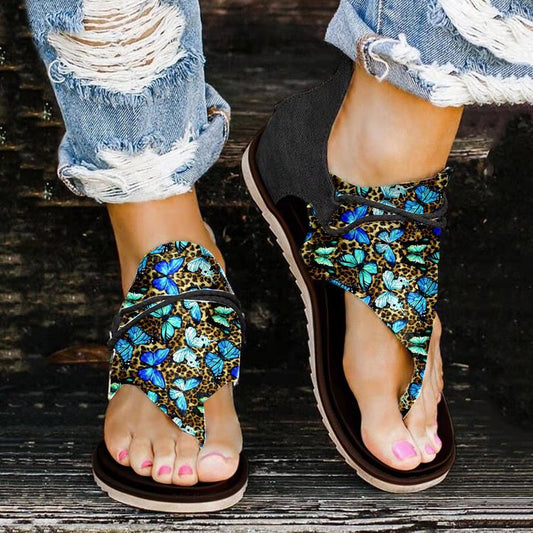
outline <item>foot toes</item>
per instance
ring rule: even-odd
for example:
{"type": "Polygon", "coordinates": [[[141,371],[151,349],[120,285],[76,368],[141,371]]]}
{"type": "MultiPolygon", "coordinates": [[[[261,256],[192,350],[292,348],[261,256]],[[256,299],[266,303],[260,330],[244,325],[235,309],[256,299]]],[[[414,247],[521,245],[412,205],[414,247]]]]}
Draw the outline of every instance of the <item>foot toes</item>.
{"type": "Polygon", "coordinates": [[[174,466],[176,459],[176,441],[167,437],[156,437],[153,441],[153,445],[154,457],[152,471],[152,476],[155,481],[168,484],[172,483],[174,466]]]}
{"type": "Polygon", "coordinates": [[[108,450],[111,456],[119,463],[124,466],[130,466],[130,456],[131,434],[121,431],[118,427],[114,430],[106,427],[104,431],[104,439],[108,450]]]}
{"type": "Polygon", "coordinates": [[[153,454],[151,441],[146,437],[135,437],[134,435],[130,447],[130,465],[135,472],[140,475],[147,476],[152,475],[153,459],[153,454]]]}
{"type": "Polygon", "coordinates": [[[396,397],[391,397],[388,402],[379,401],[375,398],[371,406],[367,407],[361,430],[364,443],[368,450],[382,462],[394,468],[401,470],[411,470],[420,464],[422,457],[415,442],[406,427],[399,411],[396,397]]]}
{"type": "Polygon", "coordinates": [[[198,482],[198,478],[196,466],[199,449],[198,441],[193,436],[183,433],[178,440],[176,460],[174,466],[174,472],[172,482],[177,485],[188,486],[194,485],[198,482]]]}

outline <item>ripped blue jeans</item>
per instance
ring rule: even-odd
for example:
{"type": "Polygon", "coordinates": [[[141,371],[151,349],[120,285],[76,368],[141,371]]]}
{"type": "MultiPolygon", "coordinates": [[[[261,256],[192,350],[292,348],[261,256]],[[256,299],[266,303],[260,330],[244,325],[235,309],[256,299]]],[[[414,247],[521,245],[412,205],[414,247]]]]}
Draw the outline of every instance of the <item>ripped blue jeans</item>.
{"type": "MultiPolygon", "coordinates": [[[[26,0],[31,28],[40,54],[45,63],[65,122],[66,132],[59,148],[59,177],[73,192],[106,203],[138,202],[165,198],[188,191],[217,159],[228,136],[230,108],[215,89],[205,82],[200,13],[198,0],[26,0]]],[[[429,0],[422,2],[403,0],[342,0],[327,30],[326,40],[363,65],[369,73],[440,106],[458,106],[470,104],[533,103],[533,5],[532,1],[502,0],[429,0]]]]}

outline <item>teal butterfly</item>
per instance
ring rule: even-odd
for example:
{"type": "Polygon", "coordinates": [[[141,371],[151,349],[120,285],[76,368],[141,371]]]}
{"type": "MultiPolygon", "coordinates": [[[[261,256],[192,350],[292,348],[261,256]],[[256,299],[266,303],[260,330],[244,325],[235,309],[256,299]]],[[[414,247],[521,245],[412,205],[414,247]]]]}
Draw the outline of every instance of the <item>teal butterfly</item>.
{"type": "Polygon", "coordinates": [[[214,313],[211,318],[217,324],[226,328],[230,328],[231,325],[229,319],[230,315],[235,311],[232,308],[224,306],[218,306],[214,308],[214,313]]]}
{"type": "Polygon", "coordinates": [[[412,263],[416,263],[418,265],[426,265],[426,260],[422,256],[422,252],[429,246],[426,244],[410,244],[406,250],[407,254],[406,254],[405,258],[412,263]]]}
{"type": "Polygon", "coordinates": [[[209,345],[211,341],[204,335],[198,335],[196,330],[193,326],[188,326],[185,331],[185,339],[188,346],[178,349],[173,355],[174,362],[181,363],[185,361],[188,366],[192,368],[196,368],[200,365],[197,360],[197,355],[194,350],[203,348],[209,345]]]}
{"type": "Polygon", "coordinates": [[[180,328],[182,324],[182,318],[178,315],[170,315],[173,311],[173,307],[169,305],[158,309],[150,314],[155,317],[161,319],[161,336],[162,340],[166,343],[174,336],[176,329],[180,328]]]}
{"type": "Polygon", "coordinates": [[[129,307],[137,303],[142,299],[144,295],[142,294],[132,292],[128,292],[128,293],[122,306],[124,308],[129,307]]]}
{"type": "Polygon", "coordinates": [[[438,250],[430,255],[428,259],[433,263],[436,264],[438,264],[440,260],[440,253],[438,250]]]}
{"type": "MultiPolygon", "coordinates": [[[[363,265],[358,274],[359,283],[363,291],[367,291],[371,284],[373,277],[378,272],[377,265],[373,260],[363,265]]],[[[339,263],[350,268],[354,268],[360,266],[363,262],[366,255],[364,251],[357,248],[352,254],[345,254],[340,258],[339,263]]]]}
{"type": "Polygon", "coordinates": [[[397,320],[391,324],[387,323],[389,327],[393,332],[393,333],[397,334],[405,328],[407,324],[407,320],[403,319],[398,319],[400,320],[397,320]]]}
{"type": "Polygon", "coordinates": [[[424,314],[427,308],[427,298],[437,294],[438,290],[438,284],[434,281],[427,277],[422,277],[417,282],[419,291],[415,292],[410,292],[407,297],[407,300],[410,306],[420,315],[424,314]]]}
{"type": "Polygon", "coordinates": [[[119,339],[116,343],[114,348],[124,362],[128,363],[131,359],[134,347],[148,343],[152,338],[148,335],[137,326],[132,326],[128,331],[126,337],[119,339]]]}
{"type": "Polygon", "coordinates": [[[212,270],[212,266],[205,258],[201,257],[197,257],[189,262],[187,265],[187,270],[191,272],[195,273],[199,271],[203,276],[210,277],[214,277],[214,271],[212,270]]]}
{"type": "Polygon", "coordinates": [[[190,243],[189,241],[175,241],[175,245],[176,251],[180,254],[182,254],[190,243]]]}
{"type": "Polygon", "coordinates": [[[315,252],[314,261],[318,264],[324,266],[334,267],[333,263],[329,257],[336,249],[336,245],[331,247],[321,247],[316,249],[315,252]]]}
{"type": "Polygon", "coordinates": [[[231,342],[226,340],[221,340],[218,344],[216,353],[209,352],[205,358],[205,362],[216,380],[218,380],[222,375],[225,362],[237,359],[240,355],[240,349],[238,348],[231,342]]]}
{"type": "Polygon", "coordinates": [[[428,341],[429,343],[430,337],[428,336],[414,336],[409,339],[408,350],[412,353],[423,356],[427,357],[428,354],[426,348],[428,341]]]}
{"type": "Polygon", "coordinates": [[[170,388],[169,392],[170,398],[174,401],[176,406],[178,410],[182,415],[186,413],[188,405],[185,395],[185,393],[190,391],[199,386],[201,382],[200,378],[193,377],[186,380],[182,378],[176,379],[173,383],[174,388],[170,388]]]}
{"type": "Polygon", "coordinates": [[[384,308],[388,306],[393,310],[400,310],[404,308],[398,296],[391,291],[400,290],[408,286],[408,280],[404,277],[400,276],[395,279],[393,272],[388,270],[383,273],[383,281],[387,290],[378,296],[375,301],[375,306],[380,309],[384,308]]]}
{"type": "Polygon", "coordinates": [[[389,231],[383,231],[378,234],[378,239],[382,241],[381,243],[376,243],[375,248],[378,253],[384,256],[385,259],[389,264],[394,265],[396,262],[396,257],[391,247],[391,244],[401,238],[405,232],[402,228],[396,228],[389,231]]]}

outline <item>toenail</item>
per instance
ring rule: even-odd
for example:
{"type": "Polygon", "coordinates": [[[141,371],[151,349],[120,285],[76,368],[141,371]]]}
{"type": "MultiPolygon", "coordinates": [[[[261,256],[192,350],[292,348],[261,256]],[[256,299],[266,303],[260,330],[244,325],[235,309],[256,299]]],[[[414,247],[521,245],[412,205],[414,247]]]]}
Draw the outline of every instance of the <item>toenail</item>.
{"type": "Polygon", "coordinates": [[[121,461],[125,459],[128,455],[128,451],[127,450],[123,450],[118,454],[118,458],[120,462],[121,461]]]}
{"type": "Polygon", "coordinates": [[[427,454],[432,455],[434,455],[436,453],[433,447],[428,444],[425,445],[425,450],[427,454]]]}
{"type": "Polygon", "coordinates": [[[225,461],[227,461],[227,458],[221,454],[216,452],[212,452],[202,457],[202,460],[212,457],[218,457],[224,460],[225,461]]]}
{"type": "Polygon", "coordinates": [[[184,465],[179,468],[178,475],[181,476],[188,475],[192,475],[193,473],[193,472],[192,468],[188,465],[184,465]]]}
{"type": "Polygon", "coordinates": [[[396,457],[401,460],[417,456],[416,451],[412,444],[407,441],[397,441],[393,446],[393,452],[396,457]]]}
{"type": "Polygon", "coordinates": [[[160,476],[168,474],[171,472],[171,467],[167,465],[163,465],[165,466],[161,466],[158,471],[158,475],[160,476]]]}
{"type": "Polygon", "coordinates": [[[141,468],[147,468],[152,466],[153,465],[152,461],[148,460],[146,460],[141,464],[141,468]]]}
{"type": "Polygon", "coordinates": [[[442,444],[442,442],[438,435],[435,435],[434,439],[436,444],[438,445],[436,446],[441,446],[442,444]]]}

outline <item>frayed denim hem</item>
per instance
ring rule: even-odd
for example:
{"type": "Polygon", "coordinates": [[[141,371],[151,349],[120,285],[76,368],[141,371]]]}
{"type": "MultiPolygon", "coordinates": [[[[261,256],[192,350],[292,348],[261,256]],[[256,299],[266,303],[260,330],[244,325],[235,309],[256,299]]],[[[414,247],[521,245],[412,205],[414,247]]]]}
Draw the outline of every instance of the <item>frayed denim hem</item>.
{"type": "Polygon", "coordinates": [[[438,106],[461,106],[471,104],[510,104],[533,103],[533,21],[529,18],[531,13],[516,2],[503,12],[486,0],[430,0],[425,6],[413,8],[413,4],[402,0],[386,3],[381,0],[341,0],[339,7],[327,30],[326,40],[363,65],[367,71],[381,81],[385,80],[408,92],[425,99],[438,106]]]}

